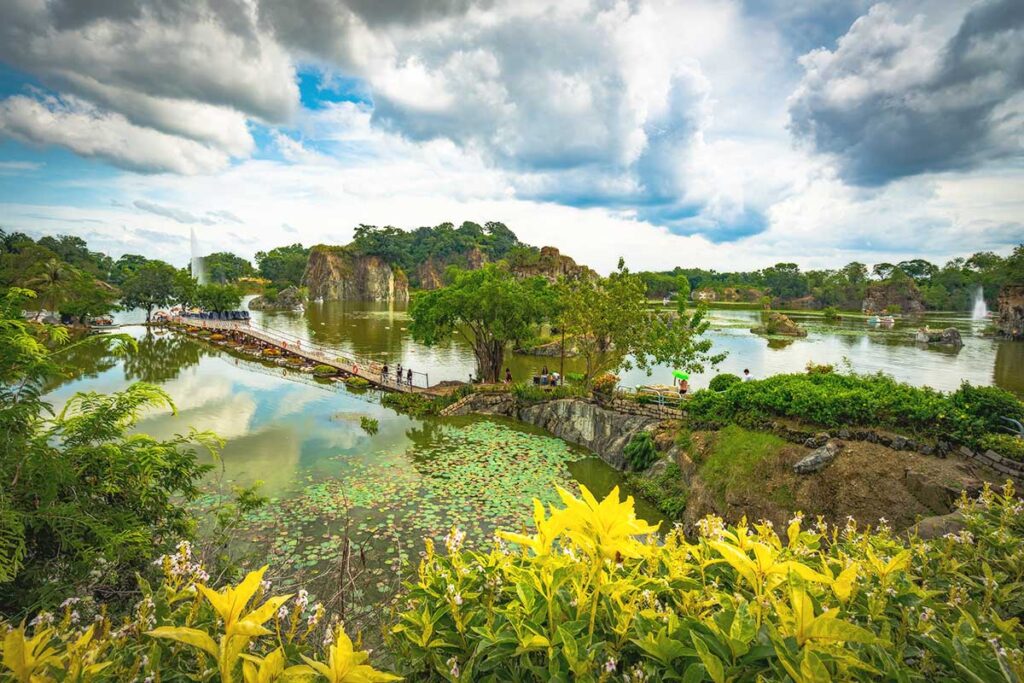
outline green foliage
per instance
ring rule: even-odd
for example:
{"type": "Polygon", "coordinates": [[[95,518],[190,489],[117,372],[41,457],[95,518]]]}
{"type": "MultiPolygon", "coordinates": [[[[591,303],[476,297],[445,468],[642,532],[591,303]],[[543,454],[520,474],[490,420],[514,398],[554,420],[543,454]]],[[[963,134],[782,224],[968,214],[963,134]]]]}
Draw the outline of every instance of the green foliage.
{"type": "Polygon", "coordinates": [[[282,289],[288,285],[297,286],[301,285],[309,255],[309,249],[305,248],[300,244],[295,244],[274,248],[267,252],[260,251],[255,254],[255,258],[260,276],[276,284],[282,289]]]}
{"type": "Polygon", "coordinates": [[[585,491],[581,501],[562,491],[565,508],[535,509],[536,534],[500,534],[522,550],[463,551],[454,532],[449,538],[447,555],[436,554],[429,544],[388,642],[404,675],[413,680],[624,680],[737,681],[1014,680],[1024,675],[1020,615],[1024,607],[1021,554],[1024,506],[1008,485],[1002,495],[987,490],[978,501],[962,504],[967,530],[928,542],[895,536],[886,530],[861,532],[854,521],[842,529],[805,528],[798,513],[782,537],[765,524],[728,527],[712,516],[699,523],[700,537],[687,540],[679,529],[668,532],[663,542],[642,542],[647,528],[636,523],[631,500],[620,504],[617,489],[600,504],[585,491]]]}
{"type": "Polygon", "coordinates": [[[50,406],[40,398],[47,381],[60,371],[61,355],[89,343],[116,343],[121,350],[134,347],[134,341],[124,337],[91,338],[69,345],[63,329],[29,325],[19,316],[29,292],[14,289],[0,298],[0,482],[0,586],[0,610],[13,615],[32,605],[47,604],[87,583],[94,590],[122,590],[125,576],[144,567],[154,551],[190,534],[195,522],[180,505],[198,496],[197,482],[209,467],[197,464],[196,446],[215,451],[220,443],[209,434],[196,432],[161,441],[133,431],[141,414],[148,409],[174,409],[168,396],[157,387],[139,383],[113,395],[85,393],[72,396],[58,415],[49,418],[50,406]]]}
{"type": "Polygon", "coordinates": [[[371,386],[371,382],[361,377],[352,375],[352,376],[345,377],[344,382],[347,387],[354,389],[365,389],[371,386]]]}
{"type": "Polygon", "coordinates": [[[433,291],[416,293],[409,310],[411,321],[410,330],[414,339],[432,346],[458,334],[472,347],[477,361],[477,372],[483,381],[492,383],[501,381],[506,346],[512,341],[528,338],[536,325],[548,318],[553,305],[553,297],[546,280],[539,278],[518,279],[506,269],[489,263],[480,269],[471,271],[452,270],[452,284],[433,291]]]}
{"type": "Polygon", "coordinates": [[[242,299],[242,291],[237,287],[230,284],[214,284],[197,286],[193,298],[194,304],[208,311],[231,311],[239,309],[242,299]]]}
{"type": "Polygon", "coordinates": [[[736,425],[729,425],[715,433],[709,450],[700,467],[699,473],[701,478],[712,492],[721,500],[727,490],[746,490],[756,482],[758,464],[774,458],[787,442],[769,433],[750,431],[736,425]]]}
{"type": "Polygon", "coordinates": [[[330,377],[335,375],[339,372],[335,367],[323,364],[319,364],[313,367],[313,375],[320,377],[330,377]]]}
{"type": "Polygon", "coordinates": [[[995,430],[999,415],[1018,416],[1024,408],[1018,399],[1001,389],[973,387],[966,383],[955,393],[947,394],[925,387],[921,388],[898,382],[886,375],[862,375],[817,372],[806,374],[776,375],[761,381],[737,383],[724,392],[700,391],[694,393],[686,405],[690,416],[699,421],[721,424],[734,423],[757,424],[773,417],[790,417],[828,428],[867,426],[976,446],[982,436],[995,430]]]}
{"type": "Polygon", "coordinates": [[[122,306],[128,309],[135,308],[141,308],[146,310],[148,322],[155,307],[167,307],[178,298],[176,294],[179,280],[176,269],[161,261],[147,261],[125,279],[122,285],[122,306]]]}
{"type": "Polygon", "coordinates": [[[360,426],[366,433],[371,435],[376,434],[379,430],[379,421],[375,418],[365,416],[360,417],[360,426]]]}
{"type": "Polygon", "coordinates": [[[1024,438],[1009,434],[997,434],[986,434],[980,441],[980,447],[984,449],[990,449],[1005,457],[1024,462],[1024,438]]]}
{"type": "Polygon", "coordinates": [[[724,359],[724,354],[711,355],[711,340],[701,338],[710,325],[705,319],[706,310],[700,306],[691,316],[682,308],[669,314],[650,311],[647,306],[646,287],[642,278],[629,272],[621,259],[617,270],[605,278],[577,278],[564,281],[559,285],[558,324],[574,341],[586,364],[586,377],[591,380],[601,373],[637,367],[650,372],[656,364],[684,368],[690,372],[701,372],[707,364],[714,365],[724,359]]]}
{"type": "Polygon", "coordinates": [[[712,391],[724,391],[733,385],[742,381],[740,377],[734,374],[728,373],[720,373],[713,378],[709,383],[708,388],[712,391]]]}
{"type": "Polygon", "coordinates": [[[619,381],[619,377],[610,373],[604,373],[593,380],[591,387],[596,394],[611,395],[615,390],[619,381]]]}
{"type": "Polygon", "coordinates": [[[217,590],[207,585],[209,578],[187,543],[182,543],[175,554],[158,559],[165,577],[155,588],[140,579],[142,600],[119,624],[106,607],[74,596],[58,613],[40,612],[29,626],[0,622],[3,656],[0,662],[0,677],[8,681],[86,681],[183,680],[257,683],[277,681],[387,682],[398,679],[365,663],[369,655],[353,644],[340,624],[330,624],[322,639],[320,626],[325,610],[319,603],[310,606],[305,590],[296,595],[270,595],[268,582],[262,581],[266,567],[248,574],[237,586],[229,585],[217,590]]]}
{"type": "Polygon", "coordinates": [[[229,252],[216,252],[203,257],[203,263],[207,276],[212,283],[221,284],[228,284],[236,282],[239,278],[256,276],[257,272],[249,261],[229,252]]]}
{"type": "Polygon", "coordinates": [[[355,229],[354,239],[349,246],[359,254],[378,256],[390,264],[399,267],[410,276],[410,283],[415,287],[421,286],[419,279],[419,267],[427,263],[432,263],[437,271],[443,273],[446,267],[455,266],[461,269],[469,268],[468,254],[473,251],[478,251],[489,261],[494,262],[524,252],[539,258],[539,250],[522,244],[508,227],[499,222],[488,222],[483,225],[466,221],[456,229],[452,223],[443,223],[434,227],[423,227],[410,231],[388,226],[361,225],[355,229]]]}
{"type": "Polygon", "coordinates": [[[642,475],[633,473],[627,474],[626,479],[630,486],[644,498],[654,504],[661,513],[671,520],[680,519],[685,511],[689,496],[689,491],[684,482],[682,473],[677,463],[671,461],[662,472],[653,477],[648,474],[642,475]]]}
{"type": "Polygon", "coordinates": [[[536,402],[566,398],[581,397],[586,395],[586,389],[581,385],[575,384],[552,386],[546,386],[536,385],[531,382],[520,382],[512,385],[511,392],[519,401],[530,402],[536,402]]]}
{"type": "Polygon", "coordinates": [[[471,389],[461,392],[457,391],[443,396],[433,397],[422,394],[393,392],[385,393],[381,396],[381,404],[399,412],[418,418],[438,415],[442,409],[455,402],[472,391],[471,389]]]}
{"type": "Polygon", "coordinates": [[[819,364],[809,360],[805,366],[806,373],[811,374],[826,374],[833,373],[835,369],[835,366],[831,364],[819,364]]]}
{"type": "Polygon", "coordinates": [[[630,441],[625,447],[623,452],[630,469],[635,472],[641,472],[649,468],[660,457],[651,434],[645,430],[633,435],[630,441]]]}
{"type": "Polygon", "coordinates": [[[834,306],[826,306],[823,310],[823,316],[826,321],[834,322],[840,318],[840,314],[839,309],[834,306]]]}

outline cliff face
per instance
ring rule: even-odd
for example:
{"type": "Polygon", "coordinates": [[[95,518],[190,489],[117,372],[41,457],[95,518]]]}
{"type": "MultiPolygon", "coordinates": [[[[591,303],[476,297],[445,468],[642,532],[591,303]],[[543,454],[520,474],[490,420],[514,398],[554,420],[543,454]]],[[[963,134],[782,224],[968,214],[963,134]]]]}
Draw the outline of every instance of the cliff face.
{"type": "Polygon", "coordinates": [[[996,322],[1000,335],[1011,339],[1024,340],[1024,285],[1006,285],[1001,288],[998,299],[998,310],[996,322]]]}
{"type": "Polygon", "coordinates": [[[541,248],[539,258],[536,262],[526,265],[516,265],[511,271],[518,277],[524,277],[542,276],[552,282],[556,281],[561,277],[573,278],[578,277],[593,277],[597,274],[588,267],[578,264],[570,257],[560,254],[558,248],[547,246],[541,248]]]}
{"type": "Polygon", "coordinates": [[[357,256],[343,248],[314,247],[311,252],[303,280],[309,290],[311,299],[321,298],[326,301],[352,300],[357,301],[386,301],[405,302],[409,299],[408,281],[401,269],[393,268],[377,256],[357,256]]]}
{"type": "Polygon", "coordinates": [[[924,313],[925,306],[919,290],[912,281],[904,282],[888,282],[871,285],[867,290],[862,305],[862,310],[866,313],[880,313],[888,311],[909,314],[917,314],[924,313]]]}

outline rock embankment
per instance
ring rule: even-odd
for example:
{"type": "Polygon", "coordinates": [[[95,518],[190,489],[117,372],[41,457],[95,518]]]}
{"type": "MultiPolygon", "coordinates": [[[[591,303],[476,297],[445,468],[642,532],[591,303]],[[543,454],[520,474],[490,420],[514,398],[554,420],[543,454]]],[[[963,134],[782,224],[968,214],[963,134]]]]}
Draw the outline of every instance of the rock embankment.
{"type": "Polygon", "coordinates": [[[755,334],[766,335],[776,335],[796,337],[803,337],[807,336],[807,331],[798,325],[787,316],[781,313],[775,312],[771,312],[763,325],[758,326],[751,328],[751,332],[755,334]]]}
{"type": "Polygon", "coordinates": [[[925,313],[925,305],[920,292],[915,284],[910,279],[897,281],[890,281],[872,285],[868,288],[862,303],[862,311],[869,314],[886,312],[916,315],[925,313]]]}
{"type": "Polygon", "coordinates": [[[408,278],[400,268],[392,267],[379,257],[358,255],[344,247],[317,246],[311,250],[303,280],[309,290],[309,298],[327,301],[351,301],[406,302],[409,298],[408,278]]]}
{"type": "Polygon", "coordinates": [[[1010,339],[1019,340],[1024,340],[1024,284],[1020,285],[1007,285],[1002,287],[999,294],[996,323],[1000,336],[1010,339]]]}
{"type": "Polygon", "coordinates": [[[303,297],[301,291],[295,287],[288,287],[272,297],[264,296],[258,296],[251,300],[248,305],[250,310],[293,310],[300,309],[303,305],[303,297]]]}

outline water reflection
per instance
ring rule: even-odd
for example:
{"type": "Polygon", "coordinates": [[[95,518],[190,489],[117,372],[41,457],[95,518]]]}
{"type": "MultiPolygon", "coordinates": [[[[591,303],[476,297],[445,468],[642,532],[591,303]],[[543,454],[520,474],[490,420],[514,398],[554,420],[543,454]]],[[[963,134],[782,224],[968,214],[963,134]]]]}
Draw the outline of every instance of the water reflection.
{"type": "MultiPolygon", "coordinates": [[[[808,330],[808,337],[796,339],[759,337],[748,331],[760,320],[760,310],[712,310],[709,318],[712,326],[709,335],[716,351],[728,351],[728,356],[719,369],[690,378],[693,388],[703,388],[718,371],[740,374],[745,367],[758,379],[777,373],[803,371],[808,362],[832,364],[841,367],[846,363],[857,372],[871,373],[882,371],[908,383],[953,391],[965,380],[982,385],[995,384],[1024,396],[1024,372],[1019,371],[1024,359],[1024,344],[993,341],[980,336],[982,323],[963,315],[937,314],[914,320],[899,320],[890,328],[869,325],[863,318],[847,318],[827,323],[819,316],[797,313],[789,316],[808,330]],[[914,342],[914,331],[925,324],[935,328],[956,327],[963,335],[964,345],[960,350],[931,345],[922,348],[914,342]]],[[[444,380],[466,380],[476,367],[470,347],[458,339],[430,349],[410,339],[405,305],[356,302],[329,302],[310,305],[305,313],[253,312],[254,317],[264,324],[350,352],[383,360],[427,372],[432,383],[444,380]]],[[[510,354],[506,362],[517,381],[537,373],[542,366],[559,367],[561,359],[510,354]]],[[[623,373],[624,385],[671,383],[671,368],[659,367],[650,376],[639,370],[623,373]]],[[[565,372],[582,371],[582,360],[569,358],[565,363],[565,372]]]]}

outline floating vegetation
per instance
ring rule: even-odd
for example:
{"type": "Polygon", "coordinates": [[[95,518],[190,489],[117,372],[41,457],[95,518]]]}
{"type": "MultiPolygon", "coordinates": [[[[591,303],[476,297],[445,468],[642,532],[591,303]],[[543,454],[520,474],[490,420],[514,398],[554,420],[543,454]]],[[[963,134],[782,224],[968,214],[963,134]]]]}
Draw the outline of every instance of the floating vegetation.
{"type": "Polygon", "coordinates": [[[365,416],[360,417],[360,427],[367,433],[374,436],[379,430],[379,421],[375,418],[365,416]]]}
{"type": "Polygon", "coordinates": [[[353,538],[370,539],[367,560],[380,585],[367,588],[384,592],[387,577],[392,577],[423,548],[426,537],[440,541],[454,526],[466,533],[466,543],[471,546],[491,540],[494,528],[521,529],[529,520],[533,497],[548,503],[556,502],[554,484],[577,491],[577,485],[566,465],[587,456],[583,451],[559,439],[526,432],[505,423],[478,419],[459,425],[428,422],[407,432],[413,444],[404,450],[381,449],[360,455],[343,454],[328,457],[341,465],[339,475],[320,478],[308,472],[292,488],[246,518],[237,539],[259,549],[260,555],[271,558],[285,580],[299,585],[328,570],[340,555],[346,527],[353,538]]]}

